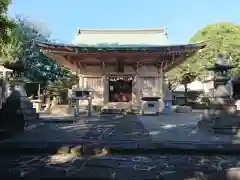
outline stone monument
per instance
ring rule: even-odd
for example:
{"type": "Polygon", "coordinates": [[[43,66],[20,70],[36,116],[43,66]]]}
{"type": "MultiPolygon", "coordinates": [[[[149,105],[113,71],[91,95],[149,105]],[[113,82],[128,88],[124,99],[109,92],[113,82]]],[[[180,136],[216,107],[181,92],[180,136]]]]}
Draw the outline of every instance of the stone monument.
{"type": "Polygon", "coordinates": [[[214,89],[208,94],[207,98],[209,99],[208,108],[205,112],[201,117],[201,119],[198,124],[200,128],[204,128],[216,133],[232,134],[237,133],[238,129],[240,126],[240,119],[236,113],[236,107],[234,99],[232,99],[232,93],[231,86],[228,82],[231,80],[230,70],[236,67],[227,63],[228,59],[224,54],[218,54],[216,62],[213,67],[207,68],[208,71],[214,71],[213,80],[213,85],[214,89]]]}
{"type": "Polygon", "coordinates": [[[24,66],[22,62],[18,62],[15,64],[7,65],[6,67],[12,70],[13,70],[12,76],[10,79],[11,91],[12,91],[10,95],[7,99],[0,112],[1,128],[1,129],[5,129],[6,133],[10,135],[15,135],[13,134],[24,132],[25,128],[26,127],[34,121],[38,119],[38,115],[33,107],[33,105],[27,95],[24,88],[25,83],[24,81],[23,74],[25,70],[24,66]]]}

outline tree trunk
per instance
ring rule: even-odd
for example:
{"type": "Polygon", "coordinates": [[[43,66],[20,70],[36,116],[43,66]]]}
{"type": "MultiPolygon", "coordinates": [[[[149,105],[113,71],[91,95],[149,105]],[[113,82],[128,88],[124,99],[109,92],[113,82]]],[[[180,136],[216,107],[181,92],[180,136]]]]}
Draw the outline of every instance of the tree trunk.
{"type": "Polygon", "coordinates": [[[188,103],[188,92],[187,94],[188,90],[187,88],[188,84],[186,83],[184,83],[184,91],[185,105],[189,104],[188,103]]]}

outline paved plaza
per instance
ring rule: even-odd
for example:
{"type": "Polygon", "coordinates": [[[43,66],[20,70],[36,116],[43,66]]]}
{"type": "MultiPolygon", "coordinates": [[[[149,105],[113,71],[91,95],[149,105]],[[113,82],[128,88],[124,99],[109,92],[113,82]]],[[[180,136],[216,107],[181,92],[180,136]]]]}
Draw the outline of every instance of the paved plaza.
{"type": "Polygon", "coordinates": [[[16,158],[6,156],[4,157],[0,156],[1,162],[6,165],[0,169],[0,175],[8,174],[9,170],[11,171],[11,177],[34,178],[57,178],[72,177],[97,179],[133,180],[138,179],[142,180],[151,179],[181,180],[188,179],[204,179],[203,177],[216,180],[223,180],[226,176],[227,169],[239,166],[240,156],[218,156],[220,155],[212,156],[187,155],[143,155],[117,155],[101,157],[80,157],[69,155],[37,155],[33,156],[29,155],[28,156],[24,155],[20,157],[16,158]]]}
{"type": "MultiPolygon", "coordinates": [[[[209,156],[197,154],[196,155],[184,154],[179,155],[169,154],[161,152],[157,154],[136,154],[130,155],[114,154],[106,156],[79,156],[72,154],[55,154],[13,155],[8,155],[0,156],[0,160],[6,165],[0,169],[0,175],[6,175],[10,176],[9,169],[12,177],[18,177],[31,178],[35,177],[44,178],[44,176],[59,178],[66,177],[92,178],[95,179],[96,177],[104,179],[168,179],[196,179],[203,176],[212,179],[223,179],[226,175],[226,169],[238,167],[240,163],[240,159],[239,155],[229,156],[231,155],[223,155],[209,156]]],[[[209,132],[204,131],[197,129],[197,123],[201,112],[193,112],[191,113],[174,113],[170,115],[151,116],[123,115],[115,115],[87,117],[83,117],[75,119],[67,117],[63,118],[56,117],[44,118],[40,123],[23,134],[6,141],[14,143],[26,143],[33,144],[45,142],[52,143],[63,142],[67,144],[75,143],[79,143],[84,140],[99,142],[106,141],[109,145],[119,141],[120,146],[125,147],[124,142],[129,141],[142,143],[148,145],[154,142],[175,141],[210,142],[214,143],[223,141],[232,143],[232,137],[224,135],[218,137],[209,132]]]]}
{"type": "Polygon", "coordinates": [[[226,143],[239,143],[238,138],[230,135],[216,134],[203,129],[199,129],[197,124],[200,119],[201,111],[195,111],[190,113],[174,113],[170,115],[162,115],[157,117],[155,116],[138,116],[138,119],[141,121],[151,137],[152,141],[181,141],[205,143],[219,143],[217,142],[226,143]]]}
{"type": "Polygon", "coordinates": [[[197,123],[200,118],[201,111],[195,111],[190,113],[173,113],[169,115],[151,116],[129,115],[111,115],[87,117],[87,116],[80,117],[75,119],[71,117],[59,118],[61,117],[45,117],[38,123],[31,125],[25,133],[6,141],[9,142],[19,142],[34,143],[47,142],[51,143],[55,142],[70,143],[79,143],[83,140],[96,141],[119,142],[128,141],[138,141],[142,143],[147,142],[162,142],[171,141],[178,142],[213,143],[239,143],[238,138],[230,135],[223,135],[215,134],[206,130],[198,128],[197,123]]]}
{"type": "Polygon", "coordinates": [[[34,129],[32,129],[17,137],[12,138],[8,141],[34,142],[57,142],[55,141],[64,142],[75,142],[79,139],[100,140],[117,140],[121,141],[134,140],[144,140],[143,137],[148,137],[148,133],[145,129],[143,125],[138,119],[135,115],[126,116],[122,115],[111,115],[109,116],[83,117],[78,118],[74,122],[72,118],[61,119],[59,118],[52,118],[46,119],[39,124],[39,126],[36,125],[34,129]],[[138,136],[141,135],[141,137],[138,136]]]}

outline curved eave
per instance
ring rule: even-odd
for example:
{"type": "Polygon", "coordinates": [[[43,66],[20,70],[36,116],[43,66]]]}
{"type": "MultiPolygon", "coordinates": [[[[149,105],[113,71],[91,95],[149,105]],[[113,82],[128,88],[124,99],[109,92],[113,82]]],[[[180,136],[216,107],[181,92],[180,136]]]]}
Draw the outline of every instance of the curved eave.
{"type": "Polygon", "coordinates": [[[112,45],[107,46],[103,46],[99,47],[95,46],[78,46],[66,44],[48,43],[36,41],[35,44],[43,51],[49,52],[53,52],[78,53],[100,53],[105,52],[103,53],[116,52],[131,52],[133,53],[138,52],[159,53],[166,53],[168,54],[172,52],[189,52],[198,50],[203,48],[206,46],[203,42],[191,44],[178,45],[174,45],[154,46],[147,46],[149,45],[142,46],[138,45],[126,46],[110,46],[112,45]]]}

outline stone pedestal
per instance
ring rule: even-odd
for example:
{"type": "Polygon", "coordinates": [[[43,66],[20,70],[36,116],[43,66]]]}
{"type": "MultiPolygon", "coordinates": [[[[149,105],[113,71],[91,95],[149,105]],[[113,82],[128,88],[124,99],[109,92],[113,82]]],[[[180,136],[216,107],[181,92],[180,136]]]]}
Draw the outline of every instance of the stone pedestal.
{"type": "Polygon", "coordinates": [[[198,124],[200,128],[204,128],[215,133],[226,134],[233,134],[237,133],[239,128],[240,128],[240,118],[237,114],[237,108],[235,104],[235,100],[230,96],[232,96],[231,87],[231,83],[229,83],[231,78],[229,74],[229,70],[235,67],[223,63],[223,57],[219,57],[221,61],[217,62],[216,62],[215,66],[208,69],[208,70],[213,71],[214,71],[214,90],[211,97],[209,95],[208,97],[210,101],[209,105],[209,109],[205,111],[205,112],[201,117],[201,119],[198,124]]]}
{"type": "Polygon", "coordinates": [[[224,91],[224,87],[220,87],[216,89],[215,96],[217,96],[210,100],[211,104],[210,105],[210,109],[205,110],[205,113],[201,115],[201,120],[199,123],[199,127],[204,128],[206,128],[211,131],[215,133],[232,134],[237,133],[238,129],[239,127],[240,129],[240,118],[237,114],[237,108],[235,104],[235,101],[229,97],[226,88],[224,91]]]}
{"type": "Polygon", "coordinates": [[[231,110],[232,111],[222,110],[206,110],[204,114],[201,116],[201,120],[198,123],[199,127],[202,128],[207,129],[207,130],[215,133],[226,134],[235,134],[237,133],[239,128],[240,128],[240,117],[231,110]]]}
{"type": "Polygon", "coordinates": [[[24,83],[20,82],[13,82],[14,87],[11,94],[7,99],[6,102],[0,112],[0,125],[1,129],[3,129],[8,133],[12,135],[18,133],[24,132],[24,128],[29,124],[34,121],[38,119],[38,115],[33,107],[33,105],[30,100],[27,96],[25,91],[24,88],[24,83]]]}
{"type": "Polygon", "coordinates": [[[163,99],[163,103],[162,114],[168,114],[172,113],[172,102],[173,100],[172,95],[172,91],[168,89],[166,90],[165,91],[163,99]]]}
{"type": "Polygon", "coordinates": [[[42,102],[39,98],[38,100],[31,100],[31,101],[33,104],[33,108],[35,108],[36,112],[39,113],[41,109],[42,102]]]}

